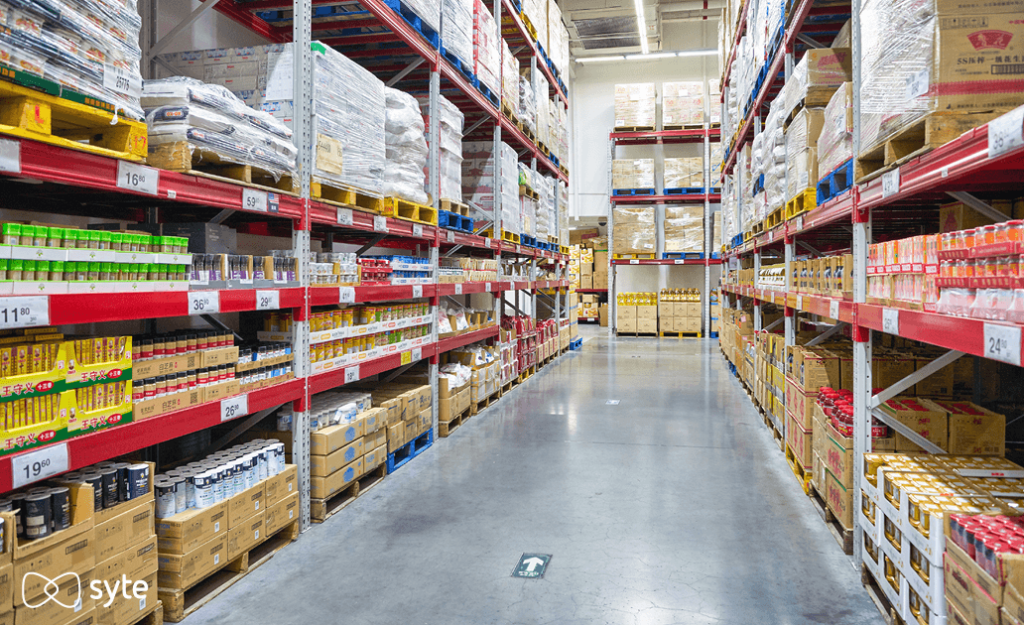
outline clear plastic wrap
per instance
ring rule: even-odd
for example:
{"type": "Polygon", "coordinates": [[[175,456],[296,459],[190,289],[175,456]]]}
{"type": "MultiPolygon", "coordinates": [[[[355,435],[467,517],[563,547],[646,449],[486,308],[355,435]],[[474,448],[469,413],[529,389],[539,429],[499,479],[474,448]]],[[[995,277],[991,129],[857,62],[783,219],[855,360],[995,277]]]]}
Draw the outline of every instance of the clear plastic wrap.
{"type": "Polygon", "coordinates": [[[536,236],[536,229],[537,201],[529,197],[520,196],[520,221],[522,225],[521,235],[536,236]]]}
{"type": "Polygon", "coordinates": [[[615,127],[649,127],[653,129],[656,123],[656,91],[654,83],[636,83],[632,84],[615,84],[614,89],[614,107],[615,127]]]}
{"type": "Polygon", "coordinates": [[[518,111],[519,119],[535,136],[537,133],[537,105],[532,86],[530,80],[525,76],[519,76],[519,104],[518,111]]]}
{"type": "Polygon", "coordinates": [[[569,245],[569,227],[568,223],[569,207],[569,195],[567,185],[560,180],[557,182],[558,192],[558,203],[559,241],[560,245],[569,245]]]}
{"type": "Polygon", "coordinates": [[[703,159],[699,157],[688,157],[684,158],[664,158],[664,189],[672,189],[686,187],[704,187],[703,159]]]}
{"type": "Polygon", "coordinates": [[[430,203],[430,198],[424,187],[425,181],[422,173],[427,165],[428,157],[425,122],[417,100],[410,94],[385,86],[386,108],[385,136],[386,158],[383,186],[384,195],[388,197],[397,197],[425,205],[430,203]]]}
{"type": "Polygon", "coordinates": [[[443,50],[457,57],[469,71],[473,64],[473,0],[441,0],[441,39],[443,50]]]}
{"type": "Polygon", "coordinates": [[[466,200],[489,212],[493,212],[495,192],[501,193],[501,229],[512,232],[520,232],[521,222],[518,194],[518,183],[517,154],[509,144],[502,143],[500,149],[500,169],[498,173],[498,183],[494,182],[493,142],[463,142],[462,181],[463,196],[466,200]]]}
{"type": "Polygon", "coordinates": [[[557,71],[564,75],[568,67],[568,32],[563,20],[562,12],[554,0],[547,0],[548,42],[545,46],[545,51],[557,71]]]}
{"type": "Polygon", "coordinates": [[[656,210],[655,206],[631,206],[615,205],[613,213],[613,254],[653,254],[657,251],[656,238],[656,224],[655,220],[656,210]]]}
{"type": "Polygon", "coordinates": [[[145,114],[139,102],[143,83],[140,71],[141,50],[138,43],[142,23],[135,0],[114,3],[97,0],[0,0],[0,63],[51,81],[81,94],[94,97],[114,106],[118,113],[140,121],[145,114]]]}
{"type": "Polygon", "coordinates": [[[205,84],[195,79],[184,77],[146,81],[140,102],[145,111],[149,138],[150,162],[156,166],[178,169],[193,164],[196,150],[200,158],[218,163],[234,163],[254,166],[269,172],[279,179],[281,175],[294,173],[297,151],[292,142],[290,129],[267,113],[252,109],[222,86],[205,84]]]}
{"type": "Polygon", "coordinates": [[[547,9],[548,0],[523,0],[522,5],[522,13],[528,20],[536,32],[536,40],[546,51],[548,46],[547,9]]]}
{"type": "Polygon", "coordinates": [[[818,139],[818,173],[819,179],[830,173],[844,163],[852,158],[853,111],[852,102],[852,83],[844,83],[833,95],[824,111],[821,132],[818,139]]]}
{"type": "Polygon", "coordinates": [[[703,252],[704,235],[703,220],[704,205],[665,205],[664,232],[664,252],[703,252]]]}
{"type": "MultiPolygon", "coordinates": [[[[462,137],[464,122],[464,114],[444,96],[438,96],[440,151],[439,149],[439,198],[462,203],[462,137]]],[[[417,96],[426,123],[429,124],[429,96],[417,96]]]]}
{"type": "Polygon", "coordinates": [[[786,82],[785,109],[788,115],[802,102],[806,102],[808,106],[821,106],[835,89],[852,79],[852,57],[850,48],[821,48],[808,50],[794,68],[793,79],[786,82]]]}
{"type": "Polygon", "coordinates": [[[614,159],[612,165],[612,189],[646,189],[655,187],[654,159],[614,159]]]}
{"type": "Polygon", "coordinates": [[[948,113],[1008,109],[1024,103],[1024,91],[1020,84],[1019,55],[1010,51],[1024,36],[1024,1],[1017,0],[995,3],[957,3],[932,0],[866,0],[861,7],[861,101],[860,148],[862,154],[872,151],[894,135],[931,112],[948,113]]]}
{"type": "Polygon", "coordinates": [[[415,14],[423,20],[423,22],[436,32],[441,32],[441,3],[436,0],[402,0],[402,3],[415,14]]]}
{"type": "Polygon", "coordinates": [[[664,129],[677,126],[702,125],[704,121],[704,114],[705,100],[703,82],[665,82],[662,86],[662,112],[664,129]]]}
{"type": "Polygon", "coordinates": [[[553,237],[557,231],[557,216],[555,210],[555,194],[557,190],[554,179],[546,176],[540,176],[538,182],[539,187],[538,192],[540,196],[537,209],[536,232],[536,236],[545,240],[549,237],[553,237]]]}
{"type": "Polygon", "coordinates": [[[536,105],[536,128],[537,141],[550,148],[551,143],[550,138],[550,127],[549,99],[548,95],[550,91],[549,83],[541,71],[537,71],[534,76],[534,94],[536,105]]]}
{"type": "Polygon", "coordinates": [[[519,79],[520,65],[518,59],[512,54],[511,49],[505,40],[501,38],[503,67],[501,74],[502,87],[501,96],[502,101],[518,116],[519,114],[519,79]]]}
{"type": "Polygon", "coordinates": [[[502,59],[502,51],[499,41],[496,24],[490,11],[481,0],[473,0],[473,50],[474,72],[479,81],[497,96],[500,91],[500,74],[502,59]]]}
{"type": "Polygon", "coordinates": [[[825,112],[822,108],[803,108],[793,118],[785,133],[786,151],[786,200],[791,199],[804,190],[816,186],[818,178],[817,155],[817,143],[823,127],[825,112]]]}

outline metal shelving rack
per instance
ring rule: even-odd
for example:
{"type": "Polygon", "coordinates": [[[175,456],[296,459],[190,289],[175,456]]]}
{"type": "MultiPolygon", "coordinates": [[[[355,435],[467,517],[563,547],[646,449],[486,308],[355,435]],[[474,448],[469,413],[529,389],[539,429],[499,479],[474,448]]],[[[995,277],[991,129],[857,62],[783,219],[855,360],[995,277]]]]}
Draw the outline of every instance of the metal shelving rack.
{"type": "Polygon", "coordinates": [[[616,267],[640,265],[694,266],[699,265],[704,267],[703,293],[701,311],[703,327],[710,333],[710,266],[724,263],[711,246],[712,204],[720,204],[721,193],[712,193],[710,170],[710,144],[721,140],[721,128],[712,128],[706,121],[701,129],[694,129],[630,132],[611,132],[609,136],[609,187],[610,217],[614,216],[614,206],[621,204],[686,204],[703,203],[704,225],[703,259],[613,259],[614,218],[608,220],[609,256],[609,289],[591,292],[609,292],[609,332],[613,337],[616,332],[616,267]],[[611,165],[615,158],[616,147],[623,146],[689,144],[701,143],[705,185],[703,194],[628,196],[616,196],[611,191],[611,165]]]}
{"type": "MultiPolygon", "coordinates": [[[[753,300],[755,331],[760,331],[760,308],[763,302],[784,307],[786,345],[793,345],[800,312],[836,321],[831,331],[848,324],[854,347],[854,458],[871,451],[870,419],[874,416],[933,454],[943,450],[875,408],[883,402],[965,354],[1021,365],[1023,325],[866,304],[868,248],[876,229],[887,234],[899,229],[899,215],[922,216],[922,205],[936,204],[956,198],[985,212],[988,204],[972,195],[977,192],[1017,192],[1024,177],[1024,107],[1020,107],[969,131],[944,145],[899,165],[879,176],[855,185],[847,192],[770,231],[757,235],[725,252],[724,276],[738,268],[739,258],[751,258],[756,271],[764,255],[786,260],[786,290],[775,291],[725,284],[722,290],[731,295],[731,305],[739,309],[743,297],[753,300]],[[799,293],[790,282],[790,264],[800,248],[824,251],[852,248],[854,266],[852,299],[844,299],[799,293]],[[873,332],[883,332],[950,350],[932,364],[874,395],[871,372],[873,332]],[[1009,332],[1009,355],[989,352],[986,335],[1009,332]]],[[[789,76],[797,43],[808,41],[804,22],[809,15],[826,15],[836,7],[813,7],[813,0],[800,0],[785,32],[784,49],[769,67],[769,77],[753,97],[755,104],[733,139],[723,167],[723,183],[741,188],[740,173],[730,178],[737,152],[759,127],[758,111],[777,86],[783,61],[789,76]]],[[[853,155],[860,153],[860,0],[852,0],[852,23],[854,118],[853,155]]],[[[855,460],[852,510],[860,510],[864,466],[855,460]]],[[[858,520],[854,523],[853,563],[860,568],[864,537],[858,520]]],[[[733,57],[745,23],[742,19],[729,58],[733,57]]],[[[724,68],[726,82],[731,63],[724,68]]]]}
{"type": "MultiPolygon", "coordinates": [[[[0,136],[3,157],[0,176],[35,183],[19,186],[51,198],[71,198],[85,206],[103,207],[104,215],[132,222],[155,218],[160,209],[187,210],[198,218],[217,222],[233,214],[250,233],[292,237],[292,249],[300,260],[300,287],[278,289],[203,291],[215,295],[221,313],[272,310],[260,306],[258,293],[272,291],[279,310],[292,310],[295,321],[292,339],[296,379],[245,394],[248,411],[234,418],[241,427],[251,426],[284,404],[293,404],[293,453],[299,469],[303,530],[310,524],[309,396],[356,380],[401,370],[425,358],[429,361],[436,435],[438,355],[471,343],[498,338],[498,325],[438,341],[436,319],[429,339],[405,353],[393,353],[334,371],[313,374],[308,357],[310,307],[342,303],[340,289],[309,286],[308,257],[312,236],[361,244],[380,244],[428,254],[436,270],[440,253],[463,248],[475,254],[509,255],[532,263],[549,262],[556,266],[556,280],[501,280],[483,283],[351,287],[355,304],[426,297],[435,311],[441,297],[489,291],[503,301],[507,292],[533,294],[541,289],[556,289],[555,310],[559,318],[568,311],[560,304],[569,285],[564,273],[568,255],[345,208],[311,199],[308,172],[312,171],[310,151],[299,149],[300,193],[290,194],[138,165],[158,177],[155,195],[128,191],[117,186],[119,160],[14,137],[0,136]],[[264,194],[267,210],[250,210],[243,201],[246,194],[264,194]]],[[[359,61],[381,53],[361,50],[366,40],[381,36],[332,36],[330,31],[350,24],[312,23],[312,6],[327,4],[317,0],[262,0],[246,3],[229,0],[207,0],[158,42],[157,38],[157,0],[143,8],[144,72],[153,77],[159,63],[155,56],[178,34],[187,30],[212,8],[273,42],[295,42],[300,52],[294,56],[293,74],[296,108],[294,135],[297,146],[311,145],[312,64],[310,42],[315,33],[359,61]],[[272,26],[252,12],[274,8],[292,10],[291,25],[272,26]]],[[[437,104],[443,80],[452,99],[462,110],[477,117],[466,137],[490,120],[496,156],[503,135],[525,158],[565,182],[567,175],[396,13],[379,0],[358,0],[370,15],[360,25],[387,28],[389,45],[415,60],[394,69],[369,68],[392,85],[411,91],[425,83],[430,92],[431,146],[438,146],[437,104]]],[[[69,471],[225,423],[220,401],[200,405],[65,441],[69,471]]],[[[185,292],[45,296],[47,317],[40,325],[59,325],[181,317],[189,314],[189,296],[185,292]]],[[[33,450],[0,457],[0,493],[11,490],[13,461],[37,452],[33,450]]],[[[436,209],[438,204],[437,147],[429,156],[429,185],[436,209]]],[[[536,45],[519,55],[530,53],[564,102],[566,96],[545,64],[538,64],[536,45]]],[[[492,6],[500,36],[502,6],[511,11],[509,0],[496,0],[492,6]]],[[[496,194],[497,205],[489,222],[500,232],[500,194],[496,194]]],[[[18,297],[2,297],[0,305],[17,305],[18,297]]],[[[515,14],[520,37],[530,40],[515,14]]]]}

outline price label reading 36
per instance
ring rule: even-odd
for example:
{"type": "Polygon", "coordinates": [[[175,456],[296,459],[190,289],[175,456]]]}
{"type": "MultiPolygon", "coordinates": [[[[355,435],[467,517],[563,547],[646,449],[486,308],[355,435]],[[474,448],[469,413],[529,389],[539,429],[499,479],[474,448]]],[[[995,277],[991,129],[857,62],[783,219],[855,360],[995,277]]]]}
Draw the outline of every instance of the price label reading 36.
{"type": "Polygon", "coordinates": [[[188,294],[188,306],[190,315],[199,315],[210,314],[219,312],[219,293],[215,291],[190,291],[188,294]]]}

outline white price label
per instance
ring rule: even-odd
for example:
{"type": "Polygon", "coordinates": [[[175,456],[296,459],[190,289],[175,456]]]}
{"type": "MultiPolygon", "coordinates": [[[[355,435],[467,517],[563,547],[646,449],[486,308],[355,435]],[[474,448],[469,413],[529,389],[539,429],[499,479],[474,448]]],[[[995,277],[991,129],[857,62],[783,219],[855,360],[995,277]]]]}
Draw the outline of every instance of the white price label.
{"type": "Polygon", "coordinates": [[[276,290],[256,290],[256,310],[278,310],[280,307],[280,292],[276,290]]]}
{"type": "Polygon", "coordinates": [[[103,85],[105,89],[118,95],[136,99],[140,97],[142,93],[142,89],[141,76],[135,75],[124,69],[107,63],[104,68],[103,85]]]}
{"type": "Polygon", "coordinates": [[[897,194],[900,189],[900,171],[898,167],[892,171],[882,175],[882,194],[883,198],[897,194]]]}
{"type": "Polygon", "coordinates": [[[804,217],[802,216],[798,216],[794,221],[794,226],[796,230],[802,230],[804,226],[804,217]]]}
{"type": "Polygon", "coordinates": [[[17,455],[12,458],[12,486],[16,489],[26,485],[40,481],[69,470],[69,458],[66,443],[60,443],[41,448],[37,450],[17,455]]]}
{"type": "Polygon", "coordinates": [[[984,323],[984,357],[1008,363],[1017,366],[1021,366],[1021,350],[1022,334],[1021,327],[984,323]]]}
{"type": "Polygon", "coordinates": [[[343,208],[338,208],[336,220],[339,225],[350,226],[354,225],[353,216],[353,212],[351,209],[343,208]]]}
{"type": "Polygon", "coordinates": [[[796,308],[802,310],[803,308],[803,298],[802,294],[797,296],[797,301],[796,308]]]}
{"type": "Polygon", "coordinates": [[[882,331],[888,334],[895,335],[899,335],[899,309],[883,308],[882,331]]]}
{"type": "Polygon", "coordinates": [[[451,230],[447,230],[447,232],[446,239],[448,243],[454,243],[455,241],[455,232],[451,230]]]}
{"type": "Polygon", "coordinates": [[[460,283],[454,284],[455,288],[455,294],[459,295],[463,294],[463,285],[460,283]]]}
{"type": "Polygon", "coordinates": [[[412,356],[411,356],[413,361],[418,361],[422,359],[422,348],[414,348],[412,351],[412,356]]]}
{"type": "Polygon", "coordinates": [[[681,265],[685,264],[685,259],[675,259],[673,263],[677,265],[681,265]]]}
{"type": "Polygon", "coordinates": [[[837,320],[839,319],[839,314],[840,306],[838,300],[831,300],[830,303],[829,314],[830,318],[837,320]]]}
{"type": "Polygon", "coordinates": [[[484,241],[485,245],[485,247],[490,248],[492,247],[492,239],[490,238],[485,237],[484,241]]]}
{"type": "Polygon", "coordinates": [[[629,264],[632,265],[639,265],[639,260],[637,259],[630,259],[629,264]]]}
{"type": "Polygon", "coordinates": [[[1024,105],[993,120],[988,123],[989,159],[1020,147],[1024,145],[1024,105]]]}
{"type": "Polygon", "coordinates": [[[491,282],[486,282],[485,284],[485,288],[486,292],[492,292],[492,287],[491,282]]]}
{"type": "Polygon", "coordinates": [[[418,298],[423,297],[423,285],[413,285],[412,289],[413,297],[418,298]]]}
{"type": "Polygon", "coordinates": [[[521,245],[516,243],[515,248],[516,253],[521,253],[521,245]]]}
{"type": "Polygon", "coordinates": [[[387,221],[386,217],[382,216],[373,216],[373,228],[375,232],[382,233],[388,233],[387,221]]]}
{"type": "Polygon", "coordinates": [[[413,224],[412,231],[414,237],[423,237],[423,226],[420,224],[413,224]]]}
{"type": "Polygon", "coordinates": [[[221,411],[221,421],[223,422],[235,419],[248,414],[248,396],[244,394],[222,400],[220,405],[221,411]]]}
{"type": "Polygon", "coordinates": [[[243,188],[242,205],[243,209],[253,211],[268,212],[268,196],[267,192],[248,188],[243,188]]]}
{"type": "Polygon", "coordinates": [[[12,297],[0,298],[0,330],[49,325],[49,298],[45,296],[34,296],[32,297],[12,297]]]}
{"type": "Polygon", "coordinates": [[[0,172],[21,173],[20,152],[21,143],[19,141],[5,140],[0,140],[0,172]]]}
{"type": "Polygon", "coordinates": [[[135,164],[128,161],[119,160],[116,184],[119,188],[155,196],[158,195],[159,173],[157,169],[135,164]]]}
{"type": "Polygon", "coordinates": [[[350,304],[355,303],[355,292],[354,287],[340,287],[339,298],[340,303],[345,304],[350,304]]]}
{"type": "Polygon", "coordinates": [[[190,291],[188,294],[188,306],[190,315],[197,315],[210,314],[219,312],[219,292],[215,291],[190,291]]]}
{"type": "Polygon", "coordinates": [[[344,384],[352,383],[360,380],[359,365],[355,365],[345,369],[344,374],[344,384]]]}

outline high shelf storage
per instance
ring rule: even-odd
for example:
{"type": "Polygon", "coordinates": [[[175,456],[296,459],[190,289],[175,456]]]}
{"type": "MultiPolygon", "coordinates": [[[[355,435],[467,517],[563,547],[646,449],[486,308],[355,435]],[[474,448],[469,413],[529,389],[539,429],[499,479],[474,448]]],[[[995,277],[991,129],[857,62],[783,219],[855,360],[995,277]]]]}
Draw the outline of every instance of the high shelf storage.
{"type": "MultiPolygon", "coordinates": [[[[292,462],[298,466],[302,529],[310,524],[309,406],[313,395],[385,373],[395,375],[424,359],[429,362],[434,434],[438,423],[438,362],[441,354],[478,341],[498,341],[501,316],[513,312],[536,319],[538,305],[547,305],[559,328],[569,329],[567,248],[552,242],[530,246],[502,236],[501,196],[496,192],[492,210],[471,206],[477,217],[472,232],[445,229],[426,219],[409,219],[358,204],[356,198],[334,201],[316,193],[308,174],[298,176],[295,192],[197,173],[170,171],[141,164],[145,153],[129,160],[5,133],[0,135],[0,170],[11,201],[57,213],[152,224],[170,223],[183,214],[190,220],[218,224],[229,218],[246,235],[291,238],[291,253],[300,260],[296,286],[171,292],[10,295],[0,297],[6,311],[30,312],[31,319],[5,323],[4,328],[151,320],[202,314],[215,328],[224,326],[211,314],[290,310],[296,323],[286,337],[294,356],[295,378],[285,383],[80,436],[0,458],[0,494],[47,477],[152,446],[233,420],[243,430],[284,405],[293,405],[292,462]],[[430,306],[430,334],[404,345],[388,346],[381,354],[320,371],[310,360],[310,314],[313,306],[403,301],[426,299],[430,306]],[[426,260],[435,278],[427,284],[319,287],[311,283],[310,240],[357,245],[362,254],[375,247],[405,250],[426,260]],[[438,338],[437,311],[442,298],[462,307],[472,294],[491,294],[496,303],[494,325],[443,339],[438,338]],[[437,282],[441,258],[456,253],[524,266],[518,275],[487,281],[450,284],[437,282]],[[13,473],[38,458],[54,459],[49,469],[25,479],[13,473]]],[[[311,101],[313,86],[311,40],[317,39],[354,59],[392,86],[426,96],[431,150],[427,177],[434,210],[439,209],[438,98],[442,93],[466,115],[464,140],[491,141],[497,156],[503,140],[514,146],[521,161],[567,183],[569,168],[531,138],[456,63],[442,54],[437,38],[402,11],[402,3],[367,0],[357,2],[213,0],[203,3],[159,41],[155,0],[143,26],[147,78],[174,74],[158,55],[213,8],[271,42],[296,44],[291,73],[295,106],[294,133],[299,172],[313,172],[310,147],[314,142],[311,101]],[[346,5],[336,18],[313,21],[313,11],[346,5]]],[[[492,3],[496,37],[516,46],[516,56],[530,68],[536,86],[547,85],[546,95],[567,103],[565,83],[532,39],[510,0],[492,3]]]]}
{"type": "MultiPolygon", "coordinates": [[[[722,337],[730,361],[745,380],[805,490],[813,477],[793,459],[794,429],[793,410],[804,411],[800,389],[786,370],[796,345],[811,347],[846,334],[852,346],[852,433],[850,527],[839,527],[825,495],[816,498],[840,543],[866,573],[865,584],[886,617],[893,613],[903,621],[953,622],[942,585],[943,540],[940,513],[932,518],[932,542],[920,542],[921,532],[905,524],[894,537],[881,523],[899,523],[902,512],[880,504],[882,485],[866,474],[864,456],[878,443],[873,424],[887,428],[908,447],[933,454],[963,453],[884,408],[891,398],[915,392],[927,398],[939,381],[933,377],[966,355],[975,357],[971,400],[978,405],[997,398],[984,396],[1003,377],[983,358],[1009,368],[1021,366],[1021,319],[1011,301],[1019,278],[985,273],[960,276],[955,265],[986,262],[1016,252],[1018,243],[983,238],[983,225],[1014,220],[1024,172],[1024,106],[1004,106],[956,118],[925,114],[915,125],[921,133],[898,128],[877,150],[868,143],[863,113],[877,112],[880,104],[863,101],[877,69],[863,65],[865,36],[878,36],[862,24],[865,3],[855,0],[849,6],[803,1],[785,5],[783,24],[750,93],[729,93],[729,79],[747,24],[742,6],[734,35],[724,42],[723,129],[729,144],[722,177],[733,227],[723,239],[723,294],[738,324],[748,324],[742,345],[722,337]],[[787,202],[780,216],[743,214],[744,205],[754,201],[737,160],[745,146],[761,133],[768,106],[786,87],[802,54],[828,45],[846,19],[851,17],[850,160],[839,169],[845,180],[831,180],[834,172],[824,171],[800,187],[800,203],[787,202]],[[928,355],[898,376],[876,353],[905,343],[928,355]],[[930,567],[931,577],[899,568],[908,562],[907,551],[913,551],[930,567]],[[738,123],[729,124],[730,97],[740,113],[738,123]],[[766,349],[768,366],[749,366],[766,349]],[[883,556],[895,566],[896,576],[880,563],[883,556]],[[971,233],[966,245],[956,241],[961,233],[971,233]],[[900,558],[900,540],[910,542],[900,558]],[[970,295],[957,301],[957,288],[970,295]],[[783,323],[783,335],[769,333],[783,323]]],[[[907,91],[910,101],[928,92],[928,76],[907,91]]],[[[755,179],[754,196],[765,186],[755,179]]],[[[806,394],[809,411],[817,398],[806,394]]]]}

